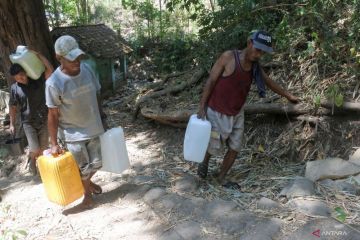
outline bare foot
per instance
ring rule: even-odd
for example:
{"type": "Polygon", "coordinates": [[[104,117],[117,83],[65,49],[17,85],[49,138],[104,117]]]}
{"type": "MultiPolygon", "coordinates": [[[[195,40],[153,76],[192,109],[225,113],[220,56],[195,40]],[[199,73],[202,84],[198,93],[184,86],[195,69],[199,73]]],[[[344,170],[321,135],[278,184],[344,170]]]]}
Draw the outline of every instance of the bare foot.
{"type": "Polygon", "coordinates": [[[90,189],[91,193],[96,194],[100,194],[102,193],[102,189],[101,186],[98,185],[91,181],[90,182],[90,189]]]}
{"type": "Polygon", "coordinates": [[[93,208],[95,204],[93,200],[91,195],[88,195],[86,193],[82,202],[79,206],[81,209],[86,210],[84,209],[89,209],[93,208]]]}

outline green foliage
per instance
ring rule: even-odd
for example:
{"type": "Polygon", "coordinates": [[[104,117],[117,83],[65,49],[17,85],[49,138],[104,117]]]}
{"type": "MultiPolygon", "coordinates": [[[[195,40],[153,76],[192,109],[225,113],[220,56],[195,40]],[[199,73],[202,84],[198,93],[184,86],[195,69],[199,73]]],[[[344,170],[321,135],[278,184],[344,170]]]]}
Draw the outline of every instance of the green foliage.
{"type": "MultiPolygon", "coordinates": [[[[113,14],[120,8],[133,12],[134,21],[132,25],[133,32],[129,37],[135,48],[141,48],[150,43],[157,45],[161,45],[164,52],[159,52],[157,58],[170,58],[170,61],[162,60],[162,68],[166,69],[175,68],[166,66],[168,62],[184,60],[183,50],[190,44],[197,47],[186,56],[189,63],[194,61],[209,69],[221,52],[228,49],[241,48],[245,47],[250,32],[255,29],[261,29],[269,31],[275,39],[275,50],[287,55],[292,65],[297,66],[295,62],[316,61],[319,74],[312,79],[311,87],[316,90],[318,78],[323,78],[332,72],[344,72],[358,76],[360,72],[360,0],[301,0],[297,1],[289,0],[280,1],[260,0],[220,0],[216,1],[204,0],[169,0],[165,1],[145,0],[108,0],[104,1],[96,0],[87,1],[89,11],[84,15],[84,7],[79,4],[80,0],[43,0],[45,4],[50,26],[56,25],[106,22],[117,29],[122,29],[122,22],[114,19],[113,14]],[[173,47],[179,47],[179,51],[173,47]]],[[[179,67],[184,64],[174,64],[179,67]]],[[[341,102],[339,97],[337,102],[341,102]]]]}
{"type": "Polygon", "coordinates": [[[13,230],[7,229],[3,231],[0,236],[0,240],[14,240],[23,239],[27,236],[27,232],[23,230],[13,230]]]}
{"type": "Polygon", "coordinates": [[[314,102],[315,107],[320,107],[321,103],[321,96],[319,95],[315,95],[313,100],[314,102]]]}
{"type": "MultiPolygon", "coordinates": [[[[0,240],[12,240],[23,239],[27,236],[27,232],[24,230],[19,229],[17,230],[10,229],[6,228],[7,229],[3,229],[0,233],[0,240]]],[[[0,210],[5,214],[5,218],[9,212],[11,208],[11,205],[0,205],[0,210]]]]}
{"type": "Polygon", "coordinates": [[[190,39],[174,38],[176,39],[170,39],[164,42],[161,47],[161,54],[155,55],[154,60],[155,65],[158,66],[159,70],[164,72],[181,71],[185,70],[185,67],[188,67],[189,63],[189,59],[187,57],[194,49],[192,40],[190,39]]]}
{"type": "Polygon", "coordinates": [[[335,84],[333,84],[328,88],[326,92],[326,96],[332,101],[334,102],[334,103],[337,107],[341,107],[342,106],[344,101],[343,100],[343,96],[340,90],[340,89],[339,85],[335,84]]]}
{"type": "Polygon", "coordinates": [[[347,214],[345,212],[341,207],[337,207],[333,210],[335,210],[335,217],[337,220],[341,222],[345,222],[347,214]]]}

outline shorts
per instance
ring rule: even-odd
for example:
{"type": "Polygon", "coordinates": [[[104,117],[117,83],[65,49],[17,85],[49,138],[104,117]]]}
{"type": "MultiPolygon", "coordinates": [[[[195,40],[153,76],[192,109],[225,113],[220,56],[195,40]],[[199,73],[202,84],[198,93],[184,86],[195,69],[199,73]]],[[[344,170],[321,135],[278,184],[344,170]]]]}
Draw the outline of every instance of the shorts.
{"type": "Polygon", "coordinates": [[[37,127],[33,127],[31,124],[27,123],[23,123],[23,127],[28,143],[29,147],[29,151],[34,153],[40,150],[44,150],[48,148],[49,144],[49,139],[47,123],[45,123],[41,126],[37,127]]]}
{"type": "Polygon", "coordinates": [[[222,154],[225,143],[229,148],[237,152],[241,150],[243,138],[244,130],[244,110],[242,109],[237,115],[233,116],[229,116],[218,112],[208,107],[207,110],[207,120],[209,120],[212,126],[210,141],[207,150],[209,154],[214,155],[218,155],[222,154]]]}
{"type": "Polygon", "coordinates": [[[101,149],[100,140],[99,136],[88,140],[73,142],[67,142],[66,145],[67,149],[71,152],[77,163],[80,170],[82,179],[87,179],[90,175],[94,173],[102,167],[101,149]]]}

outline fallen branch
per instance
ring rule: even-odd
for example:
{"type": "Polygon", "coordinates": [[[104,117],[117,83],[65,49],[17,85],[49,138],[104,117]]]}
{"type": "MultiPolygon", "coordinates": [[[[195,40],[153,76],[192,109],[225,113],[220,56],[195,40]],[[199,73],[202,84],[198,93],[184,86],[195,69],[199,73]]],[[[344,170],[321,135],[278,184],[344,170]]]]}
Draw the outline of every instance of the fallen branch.
{"type": "Polygon", "coordinates": [[[342,113],[347,111],[351,111],[360,112],[360,103],[350,102],[344,102],[342,106],[340,107],[336,107],[332,101],[322,100],[324,101],[321,101],[320,105],[325,108],[332,109],[334,106],[334,114],[335,112],[342,113]]]}
{"type": "MultiPolygon", "coordinates": [[[[291,116],[297,120],[304,121],[312,123],[316,125],[326,119],[325,115],[326,116],[333,115],[331,110],[325,109],[318,109],[316,112],[316,116],[301,116],[304,115],[314,113],[314,109],[306,106],[302,104],[295,104],[263,103],[257,104],[245,104],[245,114],[285,114],[291,116]]],[[[188,120],[192,114],[196,114],[198,109],[196,108],[190,108],[181,110],[169,111],[164,112],[161,108],[154,107],[152,108],[147,108],[145,107],[141,109],[141,113],[144,117],[152,119],[165,124],[173,126],[180,127],[186,126],[188,120]]],[[[341,108],[335,107],[335,111],[334,114],[341,115],[345,113],[360,112],[360,103],[345,102],[341,108]]],[[[322,101],[321,106],[331,109],[332,107],[332,103],[326,101],[322,101]]]]}
{"type": "Polygon", "coordinates": [[[151,92],[139,98],[136,102],[135,107],[134,120],[136,119],[140,109],[141,104],[147,101],[152,98],[156,98],[170,93],[174,93],[182,91],[182,90],[191,85],[194,84],[201,79],[205,72],[206,71],[202,69],[198,69],[188,81],[183,81],[182,83],[175,85],[170,86],[167,88],[159,91],[151,92]]]}
{"type": "MultiPolygon", "coordinates": [[[[181,110],[163,112],[160,108],[149,108],[145,107],[141,109],[141,113],[144,117],[152,119],[162,123],[174,126],[186,126],[186,124],[191,115],[197,113],[197,108],[193,108],[181,110]]],[[[304,105],[300,104],[283,104],[272,103],[268,104],[245,104],[245,113],[248,114],[268,113],[275,114],[301,115],[309,112],[309,109],[306,109],[304,105]]]]}

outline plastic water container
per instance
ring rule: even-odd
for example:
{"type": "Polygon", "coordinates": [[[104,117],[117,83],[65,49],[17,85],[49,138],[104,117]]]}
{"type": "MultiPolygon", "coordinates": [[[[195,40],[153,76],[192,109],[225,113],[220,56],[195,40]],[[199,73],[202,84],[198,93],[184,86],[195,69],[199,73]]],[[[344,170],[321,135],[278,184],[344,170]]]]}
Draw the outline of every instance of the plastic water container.
{"type": "Polygon", "coordinates": [[[67,205],[83,196],[84,190],[80,175],[79,169],[75,160],[70,152],[65,152],[65,153],[54,157],[50,154],[40,156],[37,160],[39,170],[40,174],[45,190],[47,196],[50,201],[63,206],[67,205]]]}
{"type": "Polygon", "coordinates": [[[130,167],[130,164],[126,147],[123,129],[121,127],[117,127],[108,130],[102,135],[100,137],[101,146],[102,160],[102,165],[103,165],[101,170],[105,171],[119,174],[130,167]]]}
{"type": "Polygon", "coordinates": [[[190,161],[198,162],[202,162],[205,156],[207,148],[209,143],[211,132],[211,125],[209,121],[205,120],[199,119],[196,114],[191,116],[186,129],[184,141],[184,150],[183,148],[184,155],[184,159],[190,161]]]}
{"type": "Polygon", "coordinates": [[[39,79],[42,74],[45,70],[45,67],[41,60],[32,52],[28,50],[26,46],[20,46],[22,45],[18,46],[15,53],[10,55],[9,57],[12,63],[17,63],[21,65],[25,71],[28,77],[29,77],[34,80],[35,80],[39,79]]]}

